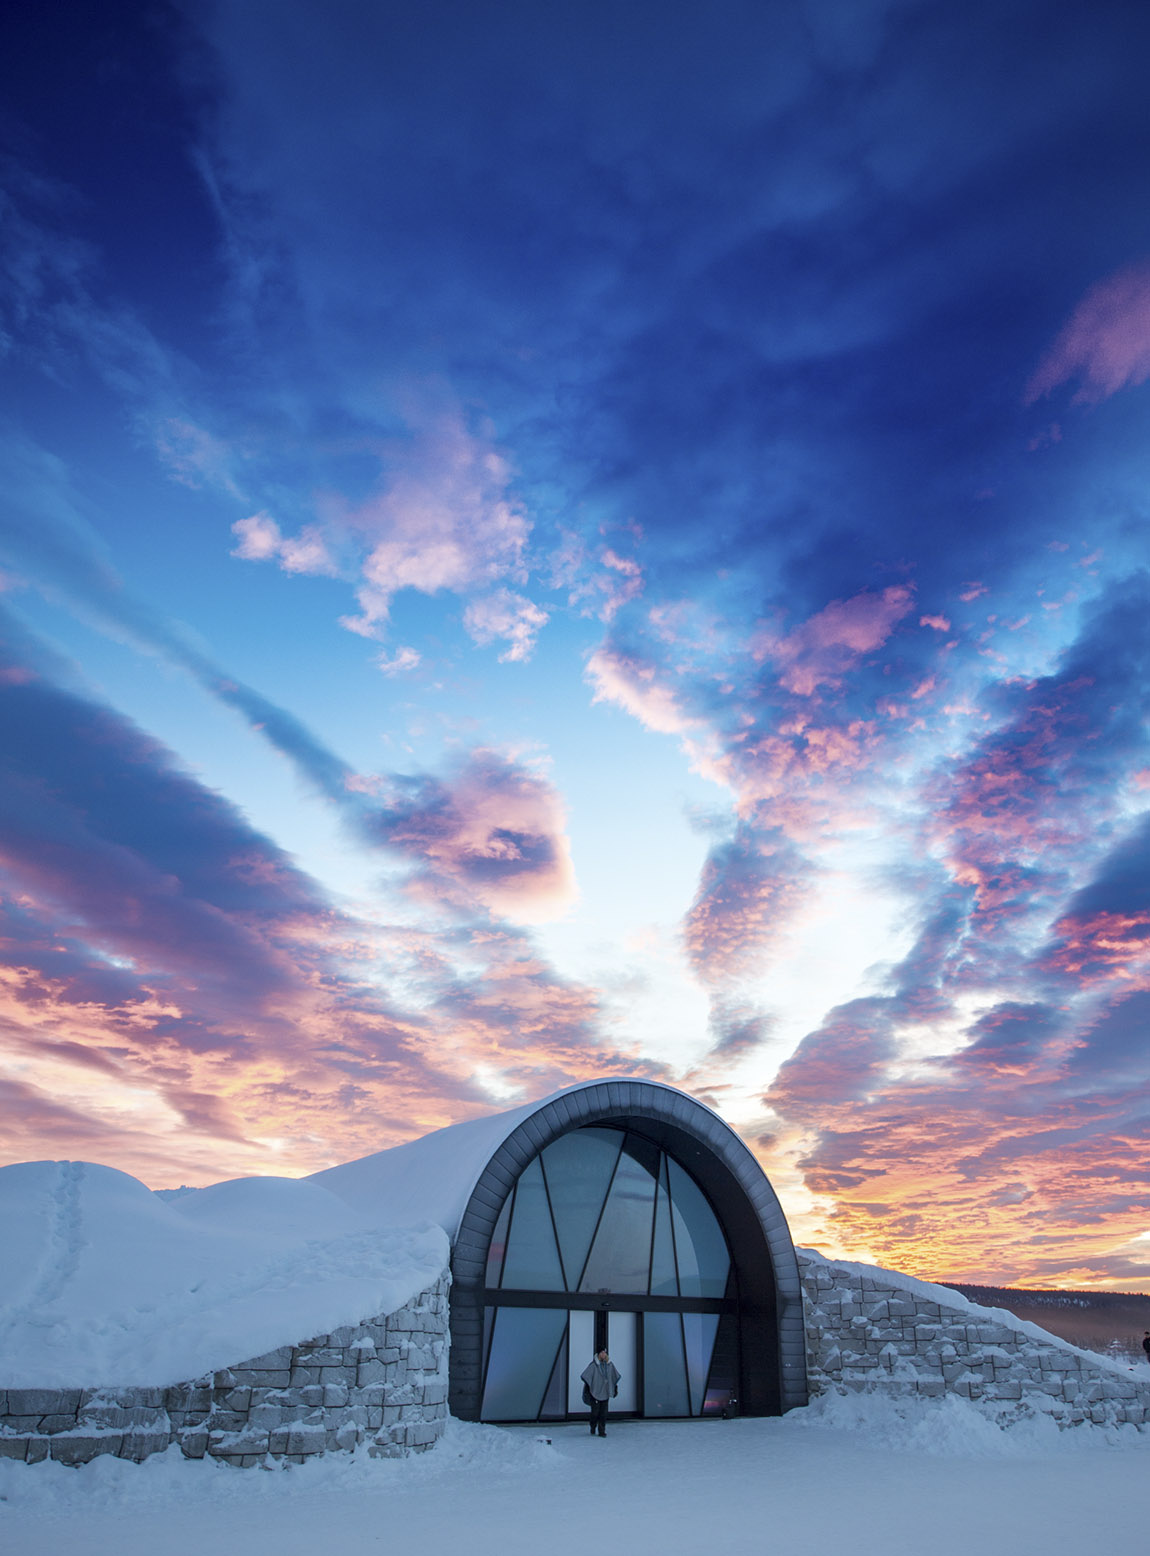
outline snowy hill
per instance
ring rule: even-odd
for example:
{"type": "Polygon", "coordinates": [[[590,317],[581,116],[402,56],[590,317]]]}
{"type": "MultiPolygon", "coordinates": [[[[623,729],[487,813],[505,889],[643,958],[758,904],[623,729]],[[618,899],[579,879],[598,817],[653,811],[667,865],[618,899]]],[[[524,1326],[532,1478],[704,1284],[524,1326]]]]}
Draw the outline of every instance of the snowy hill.
{"type": "Polygon", "coordinates": [[[164,1200],[131,1176],[107,1167],[83,1163],[38,1162],[0,1168],[0,1245],[4,1250],[4,1272],[0,1286],[0,1379],[9,1387],[156,1385],[188,1379],[307,1336],[397,1309],[437,1279],[449,1260],[448,1239],[439,1226],[387,1227],[312,1180],[242,1178],[164,1200]]]}

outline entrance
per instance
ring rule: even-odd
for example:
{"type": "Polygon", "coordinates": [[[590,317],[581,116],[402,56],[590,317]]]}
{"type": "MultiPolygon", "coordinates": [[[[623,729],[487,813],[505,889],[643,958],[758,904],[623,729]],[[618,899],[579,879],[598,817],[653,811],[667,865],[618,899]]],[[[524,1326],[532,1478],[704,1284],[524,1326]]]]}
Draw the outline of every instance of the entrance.
{"type": "Polygon", "coordinates": [[[568,1321],[568,1386],[567,1409],[569,1414],[584,1413],[581,1375],[590,1360],[605,1347],[620,1374],[619,1393],[611,1403],[611,1411],[633,1413],[638,1409],[636,1329],[638,1315],[628,1312],[570,1311],[568,1321]]]}
{"type": "Polygon", "coordinates": [[[621,1128],[585,1127],[556,1138],[526,1166],[503,1204],[489,1247],[484,1296],[482,1420],[558,1420],[585,1414],[580,1373],[605,1344],[622,1377],[614,1411],[649,1416],[720,1415],[735,1393],[738,1374],[738,1303],[728,1246],[722,1228],[702,1189],[675,1157],[638,1134],[621,1128]]]}

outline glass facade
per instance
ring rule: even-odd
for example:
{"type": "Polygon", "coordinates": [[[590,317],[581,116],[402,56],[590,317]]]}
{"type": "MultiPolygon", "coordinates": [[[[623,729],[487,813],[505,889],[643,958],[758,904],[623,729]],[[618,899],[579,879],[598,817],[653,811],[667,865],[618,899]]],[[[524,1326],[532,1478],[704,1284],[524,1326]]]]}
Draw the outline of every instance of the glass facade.
{"type": "MultiPolygon", "coordinates": [[[[627,1334],[627,1409],[652,1417],[719,1414],[733,1395],[737,1368],[737,1324],[731,1290],[731,1260],[722,1228],[703,1191],[682,1165],[650,1141],[622,1129],[588,1126],[554,1139],[523,1171],[503,1206],[491,1242],[487,1261],[482,1418],[489,1420],[557,1419],[581,1408],[570,1382],[592,1357],[590,1308],[611,1308],[612,1328],[621,1340],[627,1334]],[[626,1298],[624,1316],[610,1298],[626,1298]]],[[[607,1315],[603,1312],[594,1344],[605,1343],[607,1315]]]]}

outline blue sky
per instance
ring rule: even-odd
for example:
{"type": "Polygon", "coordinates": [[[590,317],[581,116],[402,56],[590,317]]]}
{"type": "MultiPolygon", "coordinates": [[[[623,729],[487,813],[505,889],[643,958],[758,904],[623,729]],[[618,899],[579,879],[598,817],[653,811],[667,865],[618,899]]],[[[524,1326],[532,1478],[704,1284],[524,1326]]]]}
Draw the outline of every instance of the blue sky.
{"type": "Polygon", "coordinates": [[[1129,5],[935,3],[423,6],[229,3],[81,6],[15,18],[4,53],[0,609],[4,648],[0,900],[4,961],[0,1136],[7,1159],[67,1155],[112,1162],[158,1185],[254,1172],[302,1173],[590,1075],[654,1074],[709,1100],[756,1145],[803,1239],[930,1274],[1048,1284],[1138,1284],[1147,1278],[1147,670],[1147,408],[1150,403],[1150,117],[1144,92],[1150,20],[1129,5]]]}

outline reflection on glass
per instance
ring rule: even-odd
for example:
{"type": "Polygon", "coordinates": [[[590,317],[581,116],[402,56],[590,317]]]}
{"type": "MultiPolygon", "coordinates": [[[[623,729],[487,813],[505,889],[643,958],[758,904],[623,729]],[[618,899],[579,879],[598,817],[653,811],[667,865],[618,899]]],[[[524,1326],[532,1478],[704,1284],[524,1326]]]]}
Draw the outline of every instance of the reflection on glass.
{"type": "Polygon", "coordinates": [[[692,1414],[701,1414],[718,1322],[718,1314],[683,1313],[682,1318],[692,1414]]]}
{"type": "Polygon", "coordinates": [[[676,1276],[672,1235],[670,1205],[666,1184],[666,1171],[664,1166],[658,1189],[653,1240],[650,1291],[657,1295],[678,1295],[678,1286],[676,1276]]]}
{"type": "Polygon", "coordinates": [[[702,1414],[720,1414],[728,1407],[735,1395],[738,1370],[738,1337],[737,1322],[733,1314],[721,1314],[713,1349],[702,1414]]]}
{"type": "Polygon", "coordinates": [[[584,1291],[606,1290],[623,1293],[646,1293],[648,1289],[655,1180],[632,1156],[625,1154],[620,1157],[580,1287],[584,1291]]]}
{"type": "Polygon", "coordinates": [[[618,1131],[585,1128],[554,1141],[521,1174],[510,1202],[503,1207],[488,1250],[487,1285],[520,1290],[643,1293],[689,1297],[723,1297],[730,1261],[722,1230],[702,1190],[679,1164],[639,1137],[618,1131]]]}
{"type": "Polygon", "coordinates": [[[537,1419],[552,1375],[567,1319],[565,1310],[501,1307],[496,1312],[486,1376],[482,1413],[484,1419],[494,1421],[537,1419]]]}
{"type": "MultiPolygon", "coordinates": [[[[702,1189],[684,1168],[648,1140],[621,1129],[577,1129],[551,1143],[525,1167],[497,1220],[488,1253],[487,1286],[511,1295],[570,1291],[682,1298],[682,1305],[726,1295],[731,1262],[722,1229],[702,1189]]],[[[582,1410],[576,1363],[568,1337],[578,1324],[583,1351],[591,1344],[592,1314],[586,1310],[502,1306],[486,1308],[484,1332],[485,1382],[482,1415],[487,1420],[555,1419],[582,1410]]],[[[733,1395],[738,1371],[738,1325],[734,1314],[648,1313],[614,1316],[642,1329],[643,1410],[649,1416],[681,1416],[717,1413],[733,1395]]]]}
{"type": "Polygon", "coordinates": [[[568,1355],[569,1337],[565,1334],[561,1341],[551,1376],[546,1389],[540,1413],[542,1419],[564,1418],[567,1413],[568,1371],[568,1355]]]}
{"type": "Polygon", "coordinates": [[[516,1185],[506,1257],[504,1261],[502,1286],[508,1288],[560,1291],[565,1287],[540,1162],[536,1157],[522,1173],[516,1185]]]}
{"type": "Polygon", "coordinates": [[[509,1194],[501,1209],[489,1248],[486,1275],[486,1284],[490,1287],[496,1287],[500,1284],[505,1253],[513,1194],[509,1194]]]}
{"type": "Polygon", "coordinates": [[[725,1290],[730,1261],[724,1237],[714,1213],[698,1185],[673,1159],[667,1158],[672,1202],[674,1207],[674,1228],[681,1296],[723,1297],[725,1290]]]}
{"type": "Polygon", "coordinates": [[[562,1136],[544,1149],[542,1160],[558,1233],[568,1290],[577,1290],[603,1204],[623,1143],[622,1132],[587,1128],[562,1136]]]}
{"type": "Polygon", "coordinates": [[[690,1413],[684,1362],[681,1315],[674,1313],[645,1313],[643,1317],[644,1389],[644,1415],[649,1416],[684,1416],[690,1413]]]}

